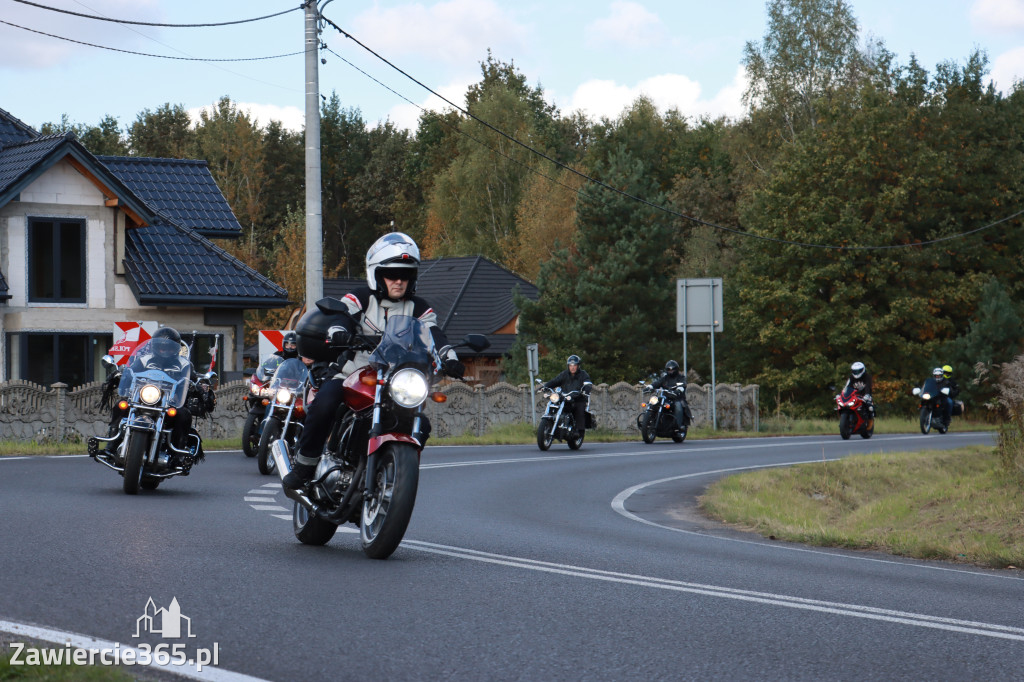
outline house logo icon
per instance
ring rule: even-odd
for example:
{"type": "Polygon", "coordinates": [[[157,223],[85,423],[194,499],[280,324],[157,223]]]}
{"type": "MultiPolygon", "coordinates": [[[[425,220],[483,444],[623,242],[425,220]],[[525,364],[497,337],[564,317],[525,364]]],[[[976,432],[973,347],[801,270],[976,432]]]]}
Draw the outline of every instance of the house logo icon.
{"type": "Polygon", "coordinates": [[[143,615],[137,619],[136,631],[133,637],[138,638],[143,633],[159,634],[162,638],[173,639],[182,637],[182,623],[184,623],[185,636],[191,638],[197,637],[191,631],[191,619],[181,614],[180,605],[175,597],[167,608],[157,608],[151,596],[147,601],[143,615]]]}

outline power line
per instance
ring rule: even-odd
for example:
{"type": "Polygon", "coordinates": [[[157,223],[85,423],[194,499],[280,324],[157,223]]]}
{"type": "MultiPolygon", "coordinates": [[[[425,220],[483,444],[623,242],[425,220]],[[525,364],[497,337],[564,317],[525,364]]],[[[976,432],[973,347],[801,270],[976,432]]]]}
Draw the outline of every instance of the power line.
{"type": "Polygon", "coordinates": [[[147,53],[128,50],[95,44],[49,33],[26,27],[6,21],[0,19],[0,24],[3,24],[41,35],[82,45],[133,55],[174,60],[208,62],[235,62],[258,61],[301,55],[304,51],[268,56],[245,58],[214,58],[184,57],[147,53]]]}
{"type": "Polygon", "coordinates": [[[675,211],[619,189],[579,171],[516,139],[456,104],[406,72],[341,28],[331,20],[321,14],[322,19],[345,37],[353,41],[360,47],[393,69],[463,114],[530,152],[580,177],[586,181],[659,211],[688,221],[740,236],[785,245],[841,251],[872,251],[891,250],[930,245],[962,238],[984,231],[1024,215],[1022,210],[972,230],[944,237],[912,243],[877,246],[844,246],[801,242],[760,235],[740,229],[723,226],[675,211]]]}
{"type": "Polygon", "coordinates": [[[81,13],[40,4],[26,0],[12,0],[19,3],[50,11],[96,20],[116,23],[160,27],[184,28],[215,27],[248,23],[259,21],[283,15],[298,9],[303,9],[302,5],[273,14],[247,19],[215,23],[184,24],[147,22],[118,19],[81,13]]]}

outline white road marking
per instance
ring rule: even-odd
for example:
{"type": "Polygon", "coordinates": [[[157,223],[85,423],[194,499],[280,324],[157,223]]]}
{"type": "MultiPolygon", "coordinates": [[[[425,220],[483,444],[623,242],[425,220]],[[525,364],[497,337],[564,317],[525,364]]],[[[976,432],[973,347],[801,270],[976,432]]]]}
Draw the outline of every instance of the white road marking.
{"type": "Polygon", "coordinates": [[[251,504],[250,506],[254,509],[260,511],[287,511],[287,508],[275,504],[273,505],[261,505],[251,504]]]}
{"type": "Polygon", "coordinates": [[[860,605],[826,601],[696,583],[614,572],[490,553],[420,541],[406,540],[401,546],[420,551],[476,561],[561,575],[677,592],[681,592],[845,616],[1024,642],[1024,628],[955,619],[860,605]]]}
{"type": "MultiPolygon", "coordinates": [[[[137,661],[142,652],[132,647],[116,642],[98,639],[86,635],[55,629],[39,627],[12,621],[0,620],[0,631],[13,635],[53,643],[62,647],[67,643],[76,648],[103,650],[114,650],[117,646],[123,658],[125,651],[134,651],[137,661]]],[[[147,668],[162,670],[177,676],[209,682],[269,682],[263,679],[219,668],[207,667],[200,672],[184,666],[163,665],[152,662],[147,668]]],[[[125,671],[131,671],[126,666],[125,671]]]]}
{"type": "Polygon", "coordinates": [[[242,499],[247,502],[276,502],[276,497],[263,497],[247,496],[242,499]]]}

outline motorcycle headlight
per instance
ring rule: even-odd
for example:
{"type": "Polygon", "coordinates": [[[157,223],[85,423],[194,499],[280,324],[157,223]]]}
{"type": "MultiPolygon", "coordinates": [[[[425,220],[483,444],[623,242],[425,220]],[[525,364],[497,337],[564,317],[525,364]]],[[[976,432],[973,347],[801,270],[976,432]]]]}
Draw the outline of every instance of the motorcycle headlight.
{"type": "Polygon", "coordinates": [[[390,395],[399,406],[406,408],[413,408],[424,402],[428,393],[428,383],[423,373],[414,369],[409,368],[398,371],[392,378],[390,384],[390,395]]]}
{"type": "Polygon", "coordinates": [[[259,394],[260,390],[260,386],[256,385],[258,384],[251,383],[250,386],[250,392],[254,394],[259,394]]]}
{"type": "Polygon", "coordinates": [[[286,405],[290,404],[294,396],[290,390],[286,388],[282,388],[277,391],[276,398],[277,402],[286,405]]]}
{"type": "Polygon", "coordinates": [[[149,384],[143,386],[140,392],[140,398],[142,402],[148,405],[155,405],[161,400],[162,392],[160,388],[155,385],[149,384]]]}
{"type": "Polygon", "coordinates": [[[652,396],[649,400],[650,404],[655,405],[659,402],[659,398],[656,396],[652,396]]]}
{"type": "Polygon", "coordinates": [[[923,393],[921,397],[926,401],[931,399],[931,395],[927,393],[923,393]]]}
{"type": "Polygon", "coordinates": [[[560,399],[560,394],[556,393],[552,393],[549,397],[550,402],[555,403],[557,403],[560,399]]]}

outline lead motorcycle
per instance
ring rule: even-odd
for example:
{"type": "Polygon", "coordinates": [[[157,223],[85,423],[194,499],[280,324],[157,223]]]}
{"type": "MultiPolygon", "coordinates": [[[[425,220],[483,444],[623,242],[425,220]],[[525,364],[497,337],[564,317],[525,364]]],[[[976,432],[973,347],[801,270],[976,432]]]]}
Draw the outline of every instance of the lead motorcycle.
{"type": "MultiPolygon", "coordinates": [[[[432,384],[442,376],[442,360],[453,347],[467,346],[479,352],[490,345],[483,335],[468,334],[460,345],[436,347],[429,327],[414,317],[396,315],[389,318],[381,339],[356,334],[350,346],[350,351],[372,350],[368,365],[351,373],[344,381],[344,406],[310,483],[299,490],[284,488],[285,495],[294,500],[293,530],[300,543],[320,546],[328,542],[341,524],[351,522],[358,526],[363,553],[374,559],[387,559],[400,544],[412,514],[417,492],[420,454],[429,431],[423,411],[426,400],[445,402],[444,393],[430,391],[432,384]]],[[[326,360],[322,353],[301,350],[305,339],[318,339],[322,345],[326,329],[348,312],[343,302],[324,298],[297,324],[301,353],[316,360],[326,360]]],[[[292,469],[288,442],[280,438],[270,446],[281,479],[292,469]]]]}
{"type": "MultiPolygon", "coordinates": [[[[155,490],[164,479],[180,475],[187,476],[196,462],[202,459],[202,440],[195,428],[189,430],[187,448],[181,450],[172,444],[170,427],[165,428],[165,419],[175,416],[188,399],[205,402],[196,391],[213,391],[211,384],[216,372],[202,374],[196,387],[191,385],[191,364],[170,369],[162,369],[145,365],[144,358],[151,355],[153,340],[140,345],[132,354],[125,368],[118,370],[112,356],[104,356],[103,363],[115,370],[108,382],[117,381],[118,406],[128,413],[116,427],[116,432],[106,437],[91,437],[87,444],[90,457],[123,475],[123,489],[126,494],[136,495],[140,489],[155,490]],[[99,444],[119,441],[113,452],[99,451],[99,444]]],[[[193,420],[198,419],[200,414],[193,412],[193,420]]]]}
{"type": "Polygon", "coordinates": [[[862,438],[867,439],[872,438],[874,426],[874,418],[869,405],[857,390],[848,386],[835,396],[836,410],[839,416],[839,428],[841,439],[848,440],[853,434],[859,434],[862,438]]]}
{"type": "Polygon", "coordinates": [[[316,394],[311,383],[310,371],[302,361],[297,358],[285,359],[275,370],[269,386],[270,400],[267,417],[263,423],[257,453],[258,468],[261,474],[268,475],[273,473],[276,468],[276,464],[271,454],[271,443],[280,438],[286,441],[292,454],[304,424],[306,403],[310,393],[316,394]]]}
{"type": "MultiPolygon", "coordinates": [[[[586,400],[587,428],[594,428],[594,417],[589,411],[589,393],[577,390],[563,393],[560,388],[551,389],[543,388],[543,394],[547,401],[545,411],[540,420],[537,431],[537,443],[540,451],[547,451],[555,439],[564,440],[570,449],[577,450],[581,447],[585,436],[576,427],[573,407],[574,401],[586,400]]],[[[541,384],[541,380],[537,378],[536,383],[541,384]]]]}
{"type": "Polygon", "coordinates": [[[653,443],[657,437],[670,438],[677,443],[683,443],[688,433],[688,427],[692,420],[692,415],[685,396],[686,387],[682,384],[672,390],[664,387],[655,389],[651,384],[640,382],[642,392],[651,394],[649,398],[641,404],[642,411],[637,418],[637,426],[646,445],[653,443]],[[683,427],[677,428],[672,405],[678,401],[682,401],[684,410],[683,427]]]}

